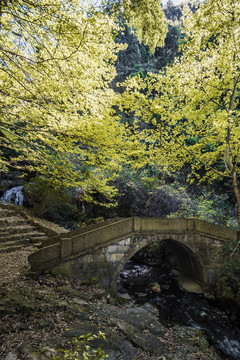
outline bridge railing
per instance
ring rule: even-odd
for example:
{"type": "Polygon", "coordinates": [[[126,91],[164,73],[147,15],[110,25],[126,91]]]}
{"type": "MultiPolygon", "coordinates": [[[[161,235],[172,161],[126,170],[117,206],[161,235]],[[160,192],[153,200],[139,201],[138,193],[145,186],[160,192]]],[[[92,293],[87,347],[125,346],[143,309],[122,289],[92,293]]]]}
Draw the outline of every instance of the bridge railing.
{"type": "Polygon", "coordinates": [[[218,239],[218,241],[223,241],[233,239],[237,236],[237,231],[223,226],[214,224],[201,220],[194,218],[135,218],[135,224],[139,223],[138,227],[135,225],[135,231],[150,232],[154,233],[158,232],[165,233],[174,233],[195,232],[200,234],[205,235],[218,239]]]}
{"type": "Polygon", "coordinates": [[[99,247],[103,246],[114,239],[116,239],[133,234],[134,232],[134,217],[131,218],[110,220],[96,226],[92,226],[76,230],[51,239],[40,249],[36,252],[30,255],[28,259],[31,265],[31,270],[41,270],[52,266],[68,257],[74,256],[74,254],[88,252],[99,247]]]}
{"type": "Polygon", "coordinates": [[[102,225],[101,227],[95,228],[89,231],[86,227],[86,232],[77,233],[75,232],[70,238],[66,238],[64,235],[61,239],[62,249],[61,254],[61,258],[64,258],[69,255],[81,252],[88,250],[95,249],[100,246],[102,246],[114,239],[118,239],[132,234],[135,232],[134,225],[134,218],[128,218],[119,220],[113,223],[107,223],[102,225]]]}

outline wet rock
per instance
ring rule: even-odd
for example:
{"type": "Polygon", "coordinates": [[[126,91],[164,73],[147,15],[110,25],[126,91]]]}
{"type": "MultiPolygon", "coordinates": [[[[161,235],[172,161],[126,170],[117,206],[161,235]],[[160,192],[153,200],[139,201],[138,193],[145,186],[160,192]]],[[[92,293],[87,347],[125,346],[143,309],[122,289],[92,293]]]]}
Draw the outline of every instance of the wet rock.
{"type": "MultiPolygon", "coordinates": [[[[196,343],[198,347],[203,349],[208,347],[209,346],[206,338],[202,332],[201,330],[189,327],[181,326],[178,326],[174,327],[174,329],[178,338],[183,339],[184,343],[187,344],[196,346],[196,343]]],[[[189,349],[191,348],[189,345],[189,349]]]]}
{"type": "Polygon", "coordinates": [[[56,288],[56,291],[62,294],[67,295],[70,297],[77,297],[85,299],[89,298],[88,297],[88,296],[79,291],[75,289],[70,286],[60,286],[56,288]]]}
{"type": "Polygon", "coordinates": [[[157,311],[156,307],[149,303],[144,303],[141,307],[150,313],[155,315],[156,317],[158,314],[158,309],[157,311]]]}
{"type": "Polygon", "coordinates": [[[180,273],[178,270],[174,269],[172,269],[169,274],[171,276],[177,279],[178,277],[179,279],[180,273]]]}
{"type": "MultiPolygon", "coordinates": [[[[99,330],[97,325],[92,323],[91,321],[85,320],[84,321],[80,321],[78,322],[69,329],[65,330],[64,336],[69,340],[70,339],[84,335],[89,333],[92,334],[97,334],[99,330]]],[[[91,316],[90,317],[91,319],[91,316]]]]}
{"type": "Polygon", "coordinates": [[[151,354],[161,354],[163,351],[160,340],[150,333],[145,333],[143,338],[143,334],[141,330],[125,321],[121,320],[118,320],[115,325],[119,328],[119,329],[126,337],[132,344],[147,352],[151,354]]]}
{"type": "Polygon", "coordinates": [[[77,298],[73,298],[72,301],[73,302],[78,305],[85,306],[89,305],[88,304],[88,302],[84,300],[77,298]]]}
{"type": "MultiPolygon", "coordinates": [[[[227,315],[223,313],[220,309],[212,307],[202,294],[202,290],[198,283],[180,276],[179,272],[175,269],[170,271],[165,268],[158,270],[150,268],[148,272],[145,264],[143,267],[147,275],[142,276],[141,266],[136,267],[132,262],[132,270],[128,267],[128,275],[124,281],[123,286],[128,284],[129,280],[134,283],[129,291],[136,303],[141,304],[146,300],[156,305],[159,311],[158,318],[161,323],[174,326],[176,323],[193,327],[199,329],[203,329],[205,335],[218,351],[222,352],[231,359],[239,359],[240,350],[239,335],[239,330],[233,328],[228,319],[227,315]],[[144,294],[145,290],[148,296],[140,298],[139,294],[144,294]],[[162,290],[159,294],[155,294],[159,289],[162,290]],[[150,283],[156,279],[155,284],[150,283]],[[182,288],[178,286],[180,281],[182,288]],[[225,342],[229,339],[229,344],[225,342]],[[183,287],[187,288],[187,292],[183,287]]],[[[188,348],[191,354],[195,348],[198,341],[201,341],[201,336],[193,334],[191,336],[196,340],[196,344],[187,342],[186,343],[181,340],[182,344],[188,348]]],[[[182,346],[180,346],[180,352],[176,351],[177,358],[185,359],[183,352],[182,346]]],[[[139,329],[146,330],[153,334],[152,329],[141,327],[140,323],[134,325],[139,329]]],[[[128,317],[125,320],[132,325],[131,321],[131,317],[128,313],[128,317]]],[[[236,321],[237,317],[236,315],[231,318],[236,321]]],[[[205,345],[208,343],[204,337],[205,345]]],[[[124,320],[124,314],[121,319],[124,320]]],[[[202,351],[202,347],[200,347],[200,352],[202,351]]],[[[188,358],[188,353],[185,357],[188,358]]]]}
{"type": "MultiPolygon", "coordinates": [[[[124,287],[119,284],[118,287],[118,292],[123,294],[127,293],[127,291],[124,287]]],[[[126,276],[127,278],[127,275],[126,276]]]]}
{"type": "Polygon", "coordinates": [[[16,353],[11,351],[11,353],[10,351],[4,359],[5,360],[18,360],[19,359],[16,353]]]}
{"type": "Polygon", "coordinates": [[[180,276],[178,280],[180,287],[190,292],[194,293],[199,294],[203,293],[203,289],[200,284],[193,280],[186,277],[180,276]]]}
{"type": "Polygon", "coordinates": [[[131,300],[132,299],[130,295],[128,293],[120,294],[122,293],[118,294],[118,299],[131,300]]]}
{"type": "Polygon", "coordinates": [[[161,290],[169,290],[170,286],[167,284],[162,284],[164,285],[161,284],[160,288],[161,286],[161,290]]]}
{"type": "MultiPolygon", "coordinates": [[[[127,360],[133,360],[136,356],[136,351],[132,345],[125,337],[113,330],[107,328],[103,330],[106,336],[106,342],[102,338],[91,341],[91,347],[96,348],[100,347],[104,352],[108,354],[108,360],[120,360],[118,359],[127,360]]],[[[70,330],[65,333],[66,338],[72,339],[74,337],[78,337],[88,333],[93,334],[97,334],[99,330],[98,326],[90,323],[88,320],[82,323],[75,326],[70,330]]]]}
{"type": "Polygon", "coordinates": [[[238,291],[233,291],[233,289],[229,285],[228,278],[224,276],[220,278],[219,279],[215,286],[215,296],[217,299],[218,303],[220,303],[222,307],[226,309],[226,310],[231,309],[231,316],[233,320],[235,319],[239,319],[240,315],[240,293],[239,288],[238,286],[238,291]]]}
{"type": "Polygon", "coordinates": [[[26,343],[19,347],[17,350],[9,352],[4,359],[5,360],[23,360],[21,359],[28,360],[45,360],[46,358],[45,354],[38,354],[36,350],[32,344],[30,343],[32,342],[26,342],[26,343]]]}
{"type": "Polygon", "coordinates": [[[105,331],[106,337],[106,342],[100,344],[102,349],[110,356],[106,359],[109,360],[132,360],[137,357],[136,356],[137,353],[136,350],[131,343],[125,337],[118,333],[109,329],[105,331]]]}
{"type": "Polygon", "coordinates": [[[154,283],[151,287],[151,289],[155,292],[156,292],[160,293],[161,292],[161,288],[159,284],[158,283],[154,283]]]}
{"type": "Polygon", "coordinates": [[[15,288],[11,288],[0,294],[0,312],[5,313],[5,312],[10,313],[15,313],[16,311],[29,312],[30,312],[36,308],[37,304],[32,301],[30,292],[26,293],[27,292],[22,292],[19,290],[15,288]]]}
{"type": "Polygon", "coordinates": [[[108,324],[116,325],[116,324],[120,320],[128,323],[137,329],[146,330],[160,336],[165,332],[165,327],[160,324],[157,317],[157,313],[155,308],[149,304],[146,304],[142,306],[138,306],[131,308],[124,308],[118,309],[115,307],[109,307],[104,310],[105,314],[109,317],[108,324]]]}

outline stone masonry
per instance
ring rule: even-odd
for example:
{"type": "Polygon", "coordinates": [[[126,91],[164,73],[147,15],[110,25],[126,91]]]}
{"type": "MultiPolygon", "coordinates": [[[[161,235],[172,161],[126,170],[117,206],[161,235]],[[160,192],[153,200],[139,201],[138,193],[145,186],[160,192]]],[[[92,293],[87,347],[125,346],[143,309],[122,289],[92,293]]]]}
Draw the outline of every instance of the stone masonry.
{"type": "Polygon", "coordinates": [[[236,231],[196,219],[162,219],[133,217],[125,219],[115,219],[99,224],[62,234],[43,243],[43,247],[29,257],[32,271],[51,270],[57,273],[73,276],[83,280],[98,279],[103,287],[114,296],[119,275],[126,263],[134,254],[147,245],[157,241],[165,241],[171,248],[175,256],[175,266],[180,272],[189,276],[201,283],[207,288],[212,286],[217,279],[219,266],[222,262],[220,249],[225,242],[237,236],[236,231]]]}

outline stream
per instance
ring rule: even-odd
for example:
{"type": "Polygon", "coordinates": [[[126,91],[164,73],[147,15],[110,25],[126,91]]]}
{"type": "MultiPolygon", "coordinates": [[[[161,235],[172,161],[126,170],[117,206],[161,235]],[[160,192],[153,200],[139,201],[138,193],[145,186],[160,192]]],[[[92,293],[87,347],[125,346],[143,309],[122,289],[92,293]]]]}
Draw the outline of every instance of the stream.
{"type": "Polygon", "coordinates": [[[167,265],[161,267],[144,265],[133,261],[129,261],[120,275],[118,287],[119,293],[128,294],[133,298],[136,303],[142,304],[147,302],[152,304],[158,308],[160,322],[170,326],[175,324],[193,327],[200,329],[205,333],[209,342],[225,359],[236,360],[240,360],[240,329],[229,321],[228,315],[215,304],[209,300],[202,294],[190,293],[178,285],[177,275],[177,271],[169,269],[167,265]]]}

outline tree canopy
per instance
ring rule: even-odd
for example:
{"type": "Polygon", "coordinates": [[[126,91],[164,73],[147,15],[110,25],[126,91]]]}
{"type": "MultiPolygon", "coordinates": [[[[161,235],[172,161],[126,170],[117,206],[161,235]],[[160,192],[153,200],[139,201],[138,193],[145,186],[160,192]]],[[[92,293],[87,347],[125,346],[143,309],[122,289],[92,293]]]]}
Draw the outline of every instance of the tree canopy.
{"type": "Polygon", "coordinates": [[[111,190],[107,185],[107,181],[112,177],[117,166],[116,156],[119,157],[118,140],[121,129],[111,116],[111,106],[114,94],[109,85],[115,75],[114,64],[117,52],[124,47],[114,43],[114,31],[118,30],[116,25],[110,17],[103,15],[91,8],[85,8],[81,1],[75,0],[69,2],[61,1],[42,0],[34,2],[17,0],[6,4],[1,2],[1,44],[0,48],[1,64],[1,83],[0,87],[1,107],[0,135],[1,141],[1,164],[3,171],[12,166],[26,167],[55,178],[67,186],[71,185],[80,186],[89,192],[93,189],[111,194],[111,190]]]}
{"type": "MultiPolygon", "coordinates": [[[[201,181],[211,181],[219,177],[231,178],[237,201],[240,206],[240,195],[237,181],[240,173],[240,128],[239,124],[240,66],[240,36],[239,29],[240,7],[239,0],[225,0],[219,1],[209,0],[200,4],[199,8],[194,14],[185,6],[183,23],[185,34],[185,43],[182,48],[182,57],[175,60],[174,64],[158,74],[151,74],[147,79],[133,78],[127,82],[128,90],[122,97],[123,108],[128,109],[133,113],[135,133],[140,138],[152,159],[169,171],[180,169],[186,164],[191,164],[191,173],[201,181]]],[[[240,209],[237,216],[240,222],[240,209]]]]}
{"type": "MultiPolygon", "coordinates": [[[[120,29],[112,17],[81,0],[72,0],[67,2],[63,0],[42,0],[32,1],[15,0],[0,2],[0,109],[1,113],[0,128],[0,139],[1,143],[0,158],[1,170],[6,171],[12,167],[20,167],[54,177],[56,182],[60,182],[68,186],[80,186],[89,194],[93,191],[98,191],[110,197],[114,194],[114,189],[108,184],[115,176],[121,165],[122,127],[111,114],[115,96],[110,84],[116,75],[115,65],[117,54],[125,46],[115,42],[115,36],[120,29]]],[[[128,17],[138,30],[138,35],[145,43],[151,40],[149,33],[154,33],[154,41],[149,44],[152,48],[161,41],[158,32],[164,38],[166,32],[159,1],[154,7],[151,0],[142,0],[141,4],[134,1],[123,1],[121,5],[126,11],[128,17]],[[150,29],[145,29],[145,23],[141,22],[136,9],[137,5],[149,12],[148,20],[153,24],[150,29]],[[159,29],[154,28],[155,22],[159,25],[159,29]]]]}
{"type": "MultiPolygon", "coordinates": [[[[81,187],[91,201],[91,193],[98,191],[111,199],[116,194],[111,182],[119,172],[123,163],[139,169],[147,163],[152,163],[168,172],[175,171],[187,164],[191,164],[191,172],[201,181],[212,181],[220,176],[231,179],[237,200],[240,205],[240,194],[238,185],[239,169],[239,142],[240,136],[239,123],[240,39],[239,28],[240,6],[238,0],[204,1],[194,13],[185,5],[183,23],[185,38],[177,59],[162,71],[142,76],[133,76],[124,84],[126,91],[120,96],[111,88],[116,75],[115,65],[118,52],[124,49],[125,45],[116,40],[116,35],[121,31],[112,12],[104,11],[104,4],[97,9],[81,0],[41,0],[31,1],[16,0],[0,2],[0,109],[1,113],[0,128],[0,162],[3,172],[14,166],[54,177],[56,182],[69,186],[81,187]],[[128,113],[131,120],[127,125],[119,116],[119,109],[128,113]]],[[[151,52],[163,44],[167,29],[160,1],[144,0],[119,0],[114,2],[135,30],[139,40],[148,45],[151,52]]]]}

